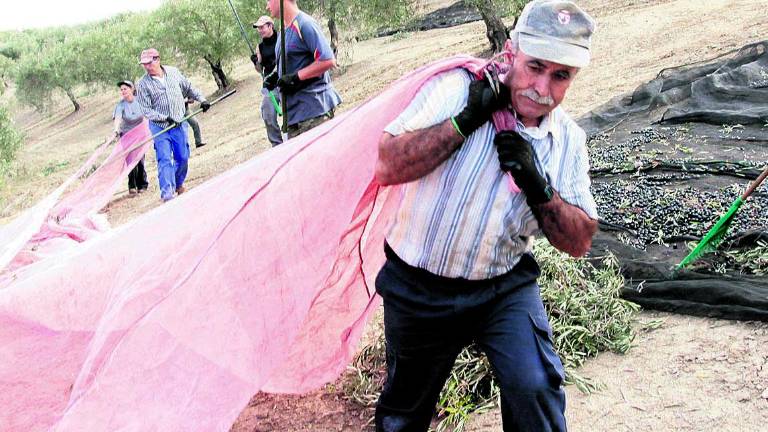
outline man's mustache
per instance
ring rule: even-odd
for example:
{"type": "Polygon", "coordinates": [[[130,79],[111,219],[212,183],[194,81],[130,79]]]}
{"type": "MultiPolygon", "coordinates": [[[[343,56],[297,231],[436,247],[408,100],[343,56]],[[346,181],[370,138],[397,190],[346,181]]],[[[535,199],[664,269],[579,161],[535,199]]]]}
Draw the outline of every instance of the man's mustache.
{"type": "Polygon", "coordinates": [[[524,90],[521,94],[526,97],[527,97],[538,104],[542,105],[551,106],[555,103],[551,96],[540,96],[536,90],[530,88],[524,90]]]}

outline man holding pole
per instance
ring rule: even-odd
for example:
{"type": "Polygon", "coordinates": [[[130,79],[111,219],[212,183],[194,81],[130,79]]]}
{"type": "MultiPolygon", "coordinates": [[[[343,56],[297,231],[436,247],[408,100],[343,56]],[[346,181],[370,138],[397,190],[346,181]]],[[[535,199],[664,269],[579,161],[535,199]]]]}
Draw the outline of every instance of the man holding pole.
{"type": "Polygon", "coordinates": [[[279,39],[277,52],[279,79],[277,85],[285,96],[286,103],[284,109],[287,113],[287,133],[289,138],[295,137],[332,118],[335,107],[341,103],[341,98],[331,84],[329,70],[337,64],[332,50],[316,21],[297,7],[296,0],[268,0],[267,7],[271,15],[276,18],[283,15],[285,34],[284,40],[285,52],[280,52],[283,41],[279,39]]]}
{"type": "Polygon", "coordinates": [[[153,135],[157,135],[154,140],[158,169],[158,177],[162,201],[166,202],[185,191],[183,184],[187,174],[189,154],[189,149],[186,134],[180,123],[185,117],[185,102],[187,98],[199,101],[203,111],[207,111],[210,105],[202,95],[177,68],[161,65],[159,52],[154,47],[141,52],[139,63],[144,67],[146,73],[137,83],[137,99],[142,108],[145,117],[150,121],[149,126],[153,135]],[[165,133],[158,134],[169,127],[165,133]]]}
{"type": "Polygon", "coordinates": [[[252,24],[258,31],[261,37],[261,41],[258,45],[258,50],[251,58],[256,68],[261,70],[263,78],[261,113],[267,132],[267,136],[273,147],[282,143],[282,138],[277,118],[277,113],[274,96],[270,96],[270,92],[276,88],[278,79],[276,53],[277,35],[274,28],[274,21],[268,16],[261,16],[257,21],[252,24]]]}

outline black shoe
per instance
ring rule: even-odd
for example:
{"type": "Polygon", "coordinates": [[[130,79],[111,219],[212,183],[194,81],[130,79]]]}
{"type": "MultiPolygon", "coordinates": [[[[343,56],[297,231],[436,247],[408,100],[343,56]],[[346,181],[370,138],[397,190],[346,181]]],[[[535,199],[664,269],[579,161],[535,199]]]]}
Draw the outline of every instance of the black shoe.
{"type": "Polygon", "coordinates": [[[197,143],[196,142],[195,147],[198,148],[205,146],[207,144],[204,142],[199,142],[201,143],[197,143]]]}

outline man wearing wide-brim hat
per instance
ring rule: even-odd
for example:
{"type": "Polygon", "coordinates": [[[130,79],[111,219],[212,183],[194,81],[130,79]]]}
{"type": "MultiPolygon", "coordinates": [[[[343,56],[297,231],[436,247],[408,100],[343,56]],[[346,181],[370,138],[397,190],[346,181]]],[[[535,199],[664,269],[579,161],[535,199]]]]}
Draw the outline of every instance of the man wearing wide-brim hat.
{"type": "Polygon", "coordinates": [[[188,169],[189,149],[186,132],[180,123],[185,116],[187,98],[199,101],[203,111],[207,111],[210,105],[203,96],[177,68],[160,64],[160,53],[152,47],[141,52],[139,62],[147,73],[136,83],[137,99],[149,123],[150,130],[155,137],[154,144],[157,159],[159,184],[161,192],[161,198],[164,202],[172,199],[185,191],[184,184],[188,169]],[[163,130],[170,127],[168,131],[159,135],[163,130]]]}
{"type": "Polygon", "coordinates": [[[437,399],[459,352],[473,342],[486,353],[501,390],[501,410],[505,431],[566,431],[564,370],[552,344],[551,330],[537,284],[540,271],[532,252],[534,236],[543,234],[554,247],[576,257],[587,253],[597,226],[596,206],[590,191],[585,133],[559,106],[580,69],[589,63],[594,20],[571,1],[535,0],[526,5],[506,46],[506,76],[481,79],[461,68],[439,74],[426,83],[400,116],[387,126],[380,141],[376,177],[384,185],[400,184],[400,206],[384,244],[387,260],[376,280],[377,292],[383,296],[388,378],[376,407],[376,431],[427,431],[437,399]]]}

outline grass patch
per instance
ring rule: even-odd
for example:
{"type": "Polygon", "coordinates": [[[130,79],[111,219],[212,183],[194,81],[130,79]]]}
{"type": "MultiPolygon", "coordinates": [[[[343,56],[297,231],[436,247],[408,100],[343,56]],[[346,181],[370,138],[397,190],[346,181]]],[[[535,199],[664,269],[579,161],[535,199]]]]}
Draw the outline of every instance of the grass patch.
{"type": "MultiPolygon", "coordinates": [[[[587,359],[605,350],[623,354],[630,349],[634,336],[631,323],[639,306],[618,298],[624,283],[616,258],[611,255],[597,259],[571,259],[543,241],[538,241],[534,249],[542,272],[539,282],[553,332],[555,346],[566,368],[566,382],[577,386],[581,391],[590,392],[598,387],[589,378],[580,376],[573,371],[587,359]]],[[[461,431],[472,414],[481,413],[497,406],[499,391],[485,355],[475,346],[469,346],[459,356],[439,398],[437,431],[461,431]]],[[[345,393],[350,400],[368,407],[374,406],[385,380],[385,345],[383,332],[379,331],[377,336],[368,344],[363,347],[350,368],[351,372],[344,386],[345,393]]]]}
{"type": "Polygon", "coordinates": [[[54,173],[59,171],[69,166],[71,162],[67,161],[63,161],[61,162],[52,162],[45,166],[42,171],[43,176],[47,177],[54,173]]]}

